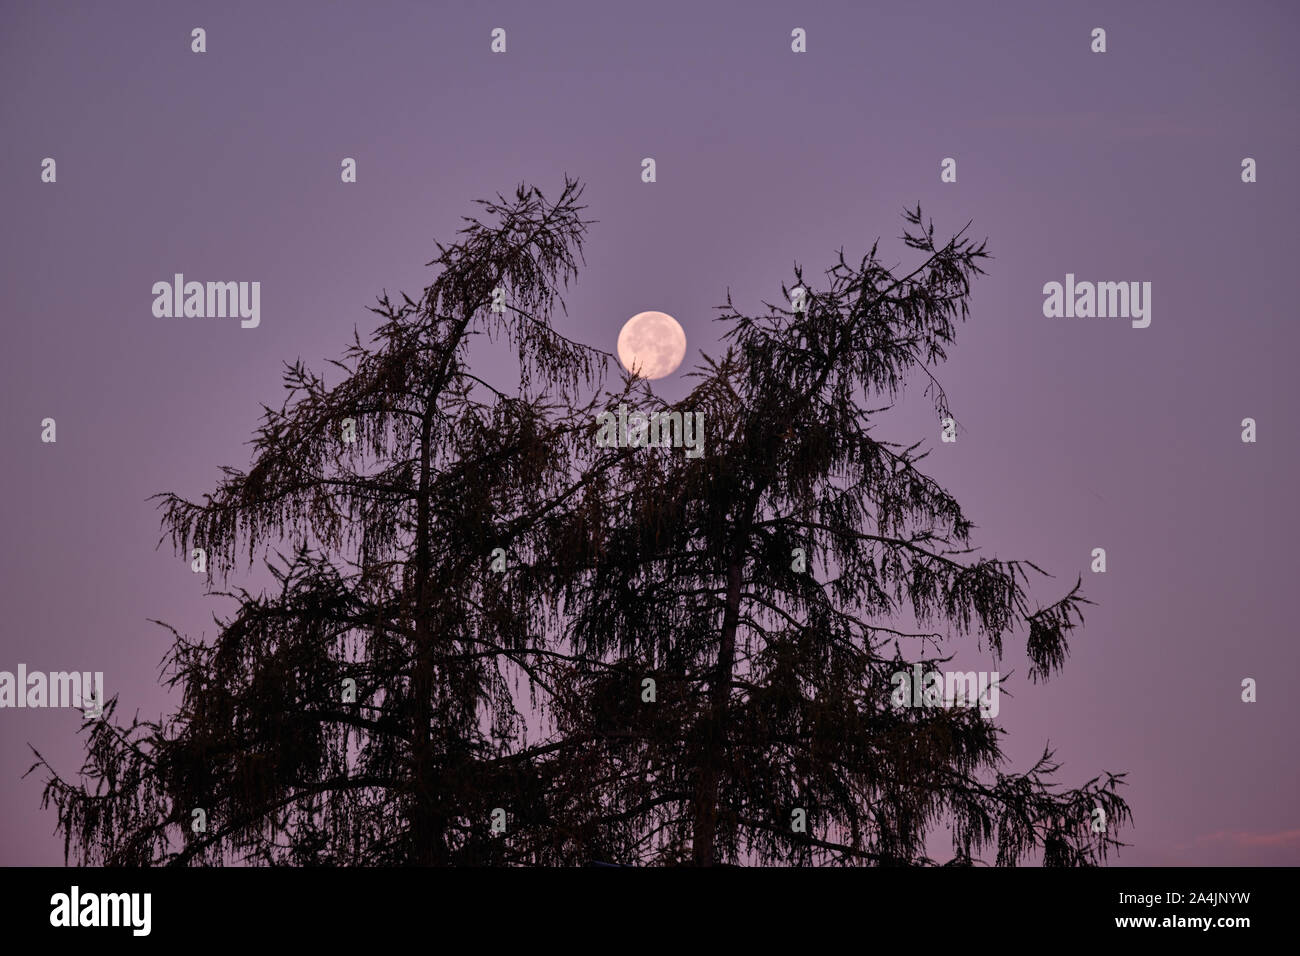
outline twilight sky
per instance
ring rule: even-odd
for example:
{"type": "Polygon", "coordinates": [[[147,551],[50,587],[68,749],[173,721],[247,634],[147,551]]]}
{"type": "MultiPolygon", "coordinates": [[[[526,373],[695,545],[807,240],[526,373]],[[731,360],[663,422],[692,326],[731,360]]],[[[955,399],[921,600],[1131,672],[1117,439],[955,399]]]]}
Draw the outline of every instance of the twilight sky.
{"type": "MultiPolygon", "coordinates": [[[[900,210],[918,202],[945,235],[970,221],[993,255],[941,377],[963,432],[947,445],[918,387],[880,427],[882,437],[932,446],[926,465],[974,519],[984,555],[1030,559],[1057,576],[1034,591],[1049,604],[1082,575],[1092,606],[1062,674],[1045,685],[1028,684],[1021,639],[999,665],[967,648],[957,664],[1014,673],[1000,700],[1010,769],[1025,769],[1049,740],[1072,787],[1105,770],[1127,771],[1135,822],[1117,864],[1300,864],[1299,698],[1285,684],[1300,677],[1292,607],[1298,452],[1294,251],[1300,187],[1285,163],[1300,154],[1295,117],[1300,13],[1292,3],[655,2],[651,3],[7,3],[0,10],[1,399],[0,670],[100,670],[123,715],[159,716],[170,703],[156,676],[170,637],[149,618],[207,637],[229,605],[204,596],[202,579],[164,545],[151,495],[168,489],[194,498],[216,487],[220,465],[245,466],[261,402],[279,405],[282,361],[337,358],[381,290],[417,292],[433,278],[425,264],[481,198],[529,181],[554,199],[566,172],[586,182],[587,217],[597,219],[559,331],[609,350],[631,314],[662,309],[685,327],[689,365],[725,331],[713,318],[728,289],[742,311],[776,300],[798,261],[813,284],[839,248],[856,260],[879,235],[885,261],[907,263],[900,210]],[[155,319],[150,286],[178,272],[198,281],[261,281],[261,326],[242,330],[237,319],[155,319]],[[1042,285],[1070,274],[1080,281],[1151,281],[1152,321],[1044,318],[1042,285]],[[358,183],[340,183],[342,157],[358,160],[358,183]],[[492,28],[507,29],[508,53],[489,53],[492,28]],[[1089,573],[1092,548],[1107,549],[1108,573],[1089,573]],[[41,444],[42,418],[56,418],[58,444],[41,444]],[[189,52],[194,26],[206,28],[208,53],[189,52]],[[1258,183],[1241,182],[1242,157],[1258,160],[1258,183]],[[1107,53],[1090,53],[1092,28],[1107,29],[1107,53]],[[942,158],[957,159],[957,183],[940,183],[942,158]],[[655,157],[658,182],[641,183],[641,158],[655,157]],[[1256,445],[1239,440],[1246,416],[1259,422],[1256,445]],[[1242,678],[1258,680],[1258,702],[1241,702],[1242,678]],[[807,53],[790,52],[792,28],[807,30],[807,53]],[[42,158],[57,160],[57,183],[40,182],[42,158]]],[[[29,742],[73,775],[82,754],[76,710],[0,709],[0,864],[61,864],[63,851],[30,766],[29,742]]],[[[680,373],[655,384],[671,400],[687,390],[680,373]]]]}

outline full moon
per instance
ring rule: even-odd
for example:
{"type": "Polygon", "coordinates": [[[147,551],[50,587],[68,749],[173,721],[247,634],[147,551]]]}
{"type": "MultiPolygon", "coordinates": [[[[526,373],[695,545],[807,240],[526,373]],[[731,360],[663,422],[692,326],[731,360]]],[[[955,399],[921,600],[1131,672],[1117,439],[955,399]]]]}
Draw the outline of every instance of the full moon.
{"type": "Polygon", "coordinates": [[[672,316],[656,311],[645,311],[635,315],[627,321],[620,332],[617,343],[618,357],[625,368],[642,378],[657,379],[669,375],[677,369],[685,356],[686,338],[683,329],[672,316]]]}

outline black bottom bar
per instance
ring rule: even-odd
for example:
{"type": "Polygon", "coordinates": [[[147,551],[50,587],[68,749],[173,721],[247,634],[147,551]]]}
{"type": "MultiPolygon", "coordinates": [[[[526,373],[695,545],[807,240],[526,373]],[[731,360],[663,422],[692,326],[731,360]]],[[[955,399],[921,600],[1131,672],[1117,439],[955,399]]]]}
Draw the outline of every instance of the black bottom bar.
{"type": "Polygon", "coordinates": [[[926,948],[979,945],[978,941],[1044,939],[1036,933],[1069,931],[1047,939],[1103,938],[1184,942],[1194,935],[1226,946],[1258,930],[1287,930],[1297,876],[1293,868],[1110,868],[1091,870],[730,869],[711,871],[590,867],[569,870],[289,869],[128,870],[37,868],[0,868],[0,904],[6,942],[45,936],[81,945],[192,944],[324,944],[333,953],[348,945],[385,945],[385,939],[438,948],[588,940],[606,948],[664,946],[666,952],[711,939],[772,945],[816,946],[843,935],[866,946],[899,936],[926,948]]]}

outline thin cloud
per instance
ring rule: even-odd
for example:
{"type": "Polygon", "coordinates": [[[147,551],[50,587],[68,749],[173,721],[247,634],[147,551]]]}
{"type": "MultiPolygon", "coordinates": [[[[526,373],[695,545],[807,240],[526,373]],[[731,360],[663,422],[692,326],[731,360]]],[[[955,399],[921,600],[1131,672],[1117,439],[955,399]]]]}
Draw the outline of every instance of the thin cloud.
{"type": "Polygon", "coordinates": [[[1224,842],[1241,847],[1283,847],[1300,845],[1300,828],[1269,833],[1254,833],[1239,831],[1221,831],[1197,838],[1197,843],[1224,842]]]}

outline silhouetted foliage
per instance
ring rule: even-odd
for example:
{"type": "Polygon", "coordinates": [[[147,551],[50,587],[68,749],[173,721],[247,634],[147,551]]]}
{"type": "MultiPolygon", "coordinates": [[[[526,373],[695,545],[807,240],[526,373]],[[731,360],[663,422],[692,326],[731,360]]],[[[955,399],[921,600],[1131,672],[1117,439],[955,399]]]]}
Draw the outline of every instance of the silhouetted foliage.
{"type": "Polygon", "coordinates": [[[969,522],[952,496],[917,468],[924,455],[871,437],[872,425],[913,374],[924,375],[940,415],[950,415],[933,367],[944,359],[986,251],[960,234],[940,246],[918,208],[908,212],[905,240],[924,260],[898,276],[870,252],[854,267],[841,254],[818,289],[807,283],[806,309],[746,317],[726,303],[727,351],[699,367],[690,396],[667,407],[646,382],[625,377],[620,391],[595,396],[608,356],[555,333],[550,320],[582,254],[581,188],[568,179],[554,204],[530,187],[483,205],[495,224],[469,219],[459,242],[439,249],[440,274],[418,301],[379,299],[380,325],[366,345],[355,336],[334,387],[298,362],[286,365],[284,407],[265,408],[247,473],[227,468],[218,490],[199,503],[161,495],[164,526],[179,554],[203,547],[217,579],[273,547],[274,593],[225,592],[239,607],[209,646],[175,635],[165,674],[182,701],[168,721],[116,723],[116,698],[90,730],[82,783],[68,783],[37,753],[68,853],[90,863],[513,864],[930,863],[925,838],[939,825],[951,828],[955,863],[1014,864],[1037,852],[1046,865],[1087,865],[1103,860],[1130,816],[1114,774],[1062,791],[1051,751],[1023,774],[1004,771],[999,728],[973,708],[893,708],[889,675],[909,667],[898,640],[920,644],[932,664],[945,640],[971,634],[996,658],[1012,633],[1023,629],[1034,681],[1060,669],[1085,602],[1078,587],[1038,610],[1027,593],[1030,563],[973,557],[969,522]],[[704,412],[705,455],[596,444],[596,414],[635,399],[641,411],[704,412]],[[476,335],[503,336],[518,353],[519,384],[511,395],[472,373],[468,347],[476,335]],[[794,807],[808,811],[808,833],[790,831],[794,807]],[[506,810],[507,832],[491,833],[492,809],[506,810]],[[1091,832],[1093,808],[1104,809],[1110,828],[1091,832]],[[205,809],[208,830],[192,832],[193,809],[205,809]],[[806,549],[808,571],[792,568],[793,549],[806,549]],[[642,701],[643,679],[656,680],[656,701],[642,701]],[[491,311],[496,287],[505,290],[506,312],[491,311]],[[342,700],[343,681],[356,681],[356,703],[342,700]],[[340,439],[349,418],[357,441],[340,439]]]}

